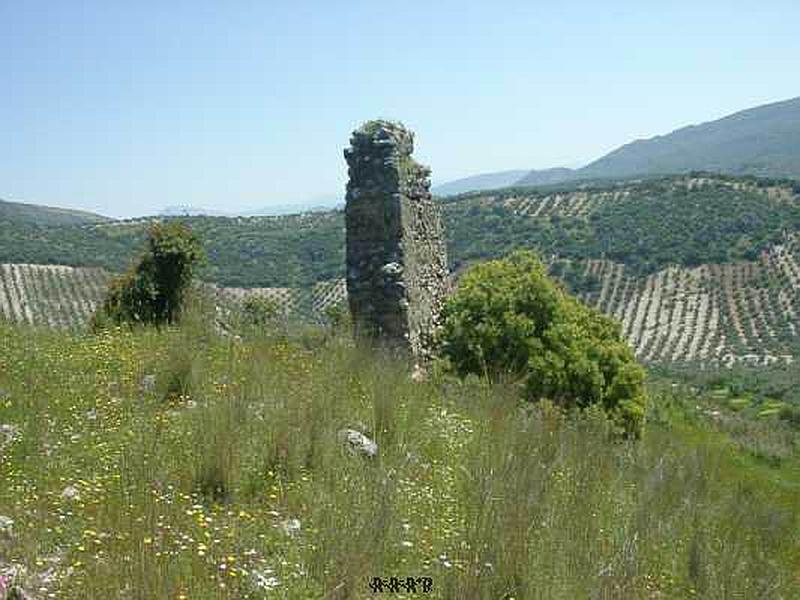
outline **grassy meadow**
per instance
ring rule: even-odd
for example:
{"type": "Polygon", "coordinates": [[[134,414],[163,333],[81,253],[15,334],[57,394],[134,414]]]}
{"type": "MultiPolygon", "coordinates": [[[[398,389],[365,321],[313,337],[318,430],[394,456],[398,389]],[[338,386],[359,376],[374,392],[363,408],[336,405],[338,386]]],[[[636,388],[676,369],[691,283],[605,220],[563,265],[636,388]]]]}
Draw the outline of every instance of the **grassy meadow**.
{"type": "MultiPolygon", "coordinates": [[[[214,335],[200,313],[176,329],[114,329],[95,335],[0,325],[0,424],[8,425],[0,442],[0,515],[8,518],[0,536],[0,575],[21,585],[32,598],[237,599],[249,598],[334,599],[374,597],[369,585],[374,577],[431,577],[431,598],[800,598],[800,480],[797,435],[776,422],[756,429],[720,427],[701,399],[682,387],[654,386],[642,441],[613,441],[603,414],[564,415],[549,405],[521,405],[512,384],[491,386],[478,379],[460,381],[435,370],[425,382],[413,382],[402,359],[361,351],[336,332],[285,335],[249,333],[242,340],[214,335]],[[380,445],[375,459],[351,452],[337,432],[348,427],[364,432],[380,445]],[[780,448],[778,460],[764,460],[755,447],[780,448]]],[[[422,594],[391,593],[396,598],[422,594]]]]}

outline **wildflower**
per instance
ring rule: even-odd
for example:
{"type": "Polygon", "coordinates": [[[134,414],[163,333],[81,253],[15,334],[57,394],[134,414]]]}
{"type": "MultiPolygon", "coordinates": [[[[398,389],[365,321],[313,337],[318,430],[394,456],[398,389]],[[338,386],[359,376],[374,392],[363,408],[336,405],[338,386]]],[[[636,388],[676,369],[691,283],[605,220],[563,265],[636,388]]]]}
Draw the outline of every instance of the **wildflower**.
{"type": "Polygon", "coordinates": [[[61,494],[61,498],[67,500],[80,500],[80,493],[77,487],[72,485],[68,485],[70,486],[65,487],[61,494]]]}
{"type": "Polygon", "coordinates": [[[5,534],[10,536],[12,532],[14,524],[14,520],[9,517],[4,516],[0,514],[0,534],[5,534]]]}
{"type": "Polygon", "coordinates": [[[299,519],[293,518],[285,521],[281,524],[283,531],[288,535],[294,535],[299,532],[301,528],[301,524],[299,519]]]}
{"type": "Polygon", "coordinates": [[[279,579],[273,575],[271,569],[266,569],[260,572],[258,571],[252,571],[253,578],[257,587],[269,590],[277,587],[280,583],[279,579]]]}

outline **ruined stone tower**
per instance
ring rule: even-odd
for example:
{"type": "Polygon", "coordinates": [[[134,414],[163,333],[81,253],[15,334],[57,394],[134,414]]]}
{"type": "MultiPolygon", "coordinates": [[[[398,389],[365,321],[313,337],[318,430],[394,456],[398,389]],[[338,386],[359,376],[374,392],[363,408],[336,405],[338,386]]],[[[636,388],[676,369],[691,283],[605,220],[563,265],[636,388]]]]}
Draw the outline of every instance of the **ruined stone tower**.
{"type": "Polygon", "coordinates": [[[430,195],[429,169],[416,163],[411,157],[413,150],[413,134],[398,123],[379,120],[368,122],[352,133],[351,146],[344,152],[349,168],[346,201],[346,251],[348,299],[357,337],[372,339],[383,345],[405,349],[418,358],[425,358],[432,333],[437,326],[448,283],[446,252],[439,208],[430,195]]]}

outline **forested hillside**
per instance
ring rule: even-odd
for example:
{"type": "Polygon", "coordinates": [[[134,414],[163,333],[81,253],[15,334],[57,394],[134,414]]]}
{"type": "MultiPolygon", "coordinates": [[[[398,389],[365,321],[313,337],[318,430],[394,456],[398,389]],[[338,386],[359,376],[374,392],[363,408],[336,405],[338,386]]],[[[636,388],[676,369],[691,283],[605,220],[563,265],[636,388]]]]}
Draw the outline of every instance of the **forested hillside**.
{"type": "Polygon", "coordinates": [[[800,186],[789,182],[762,179],[693,175],[630,182],[575,186],[546,191],[511,189],[472,194],[446,199],[445,209],[453,264],[458,267],[465,262],[506,253],[514,247],[531,246],[543,254],[575,259],[605,258],[626,264],[638,273],[647,274],[670,265],[694,267],[702,264],[754,260],[771,245],[780,241],[784,232],[800,230],[800,186]]]}
{"type": "Polygon", "coordinates": [[[60,225],[93,223],[111,221],[107,217],[84,211],[44,206],[15,202],[11,202],[0,199],[0,222],[5,221],[18,224],[23,223],[45,225],[60,225]]]}
{"type": "MultiPolygon", "coordinates": [[[[448,238],[451,267],[456,270],[473,260],[499,256],[519,246],[531,247],[544,255],[575,259],[604,258],[624,264],[637,273],[646,274],[671,265],[694,267],[703,264],[755,260],[787,232],[800,230],[800,184],[777,180],[699,175],[670,177],[634,182],[583,185],[545,190],[513,189],[461,195],[443,200],[443,215],[448,238]]],[[[341,210],[275,217],[184,217],[204,241],[209,258],[203,277],[220,285],[240,287],[274,287],[303,286],[344,276],[344,219],[341,210]]],[[[76,226],[49,226],[0,220],[0,262],[103,267],[111,271],[122,271],[143,241],[149,219],[76,226]]]]}
{"type": "MultiPolygon", "coordinates": [[[[538,249],[556,276],[587,302],[618,318],[638,357],[648,362],[702,362],[766,364],[789,361],[800,354],[798,339],[800,304],[800,206],[795,183],[773,180],[696,175],[538,191],[512,189],[462,195],[442,201],[451,266],[456,275],[470,263],[506,254],[519,246],[538,249]]],[[[217,285],[221,300],[256,295],[270,299],[285,312],[316,318],[345,299],[343,213],[335,211],[282,217],[227,218],[191,217],[186,219],[205,242],[210,259],[201,277],[217,285]]],[[[13,320],[64,326],[82,323],[100,298],[107,271],[122,271],[143,239],[148,220],[78,226],[2,226],[1,261],[9,263],[68,263],[103,267],[106,271],[10,264],[1,266],[0,313],[13,320]]]]}
{"type": "MultiPolygon", "coordinates": [[[[317,281],[343,275],[344,260],[344,220],[341,211],[334,211],[299,215],[268,217],[210,217],[204,216],[182,217],[201,237],[208,255],[208,263],[202,272],[205,279],[225,285],[247,287],[310,285],[317,281]]],[[[61,264],[98,267],[117,272],[124,270],[143,244],[147,228],[153,219],[139,219],[86,226],[48,226],[26,223],[0,222],[0,262],[16,263],[61,264]]]]}

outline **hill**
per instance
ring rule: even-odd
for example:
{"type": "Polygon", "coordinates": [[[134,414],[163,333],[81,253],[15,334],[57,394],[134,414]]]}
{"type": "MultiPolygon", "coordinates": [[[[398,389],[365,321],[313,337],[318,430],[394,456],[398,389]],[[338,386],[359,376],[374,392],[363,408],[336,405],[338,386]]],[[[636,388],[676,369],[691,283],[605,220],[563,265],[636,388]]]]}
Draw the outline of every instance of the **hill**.
{"type": "Polygon", "coordinates": [[[295,203],[285,203],[275,204],[258,208],[238,211],[224,211],[186,205],[169,206],[160,211],[158,216],[163,217],[207,216],[228,217],[271,216],[280,216],[298,214],[308,212],[321,212],[344,207],[344,201],[339,197],[333,195],[324,197],[318,197],[314,199],[295,203]]]}
{"type": "MultiPolygon", "coordinates": [[[[711,122],[684,127],[668,134],[626,144],[580,169],[572,170],[555,170],[555,175],[562,181],[597,179],[615,179],[638,176],[686,173],[692,171],[705,171],[738,175],[753,175],[763,177],[786,177],[800,179],[800,97],[748,109],[711,122]]],[[[537,186],[558,181],[542,181],[540,172],[533,171],[515,183],[520,186],[537,186]]]]}
{"type": "MultiPolygon", "coordinates": [[[[800,356],[798,333],[800,309],[800,201],[797,184],[785,181],[698,174],[613,183],[572,185],[546,189],[514,188],[461,195],[442,201],[452,271],[459,272],[472,262],[500,256],[518,247],[532,247],[545,257],[553,273],[585,301],[622,320],[624,331],[640,358],[648,362],[766,363],[785,362],[800,356]]],[[[268,296],[286,308],[310,315],[344,300],[344,225],[342,211],[288,216],[239,218],[190,217],[186,219],[205,241],[210,260],[200,276],[227,290],[222,294],[237,298],[253,293],[268,296]]],[[[10,263],[57,263],[60,256],[73,264],[122,271],[141,243],[149,220],[78,226],[0,227],[0,261],[10,263]]],[[[44,297],[45,284],[21,283],[5,270],[5,290],[26,290],[28,298],[44,297]]],[[[90,285],[64,283],[63,290],[85,289],[84,304],[99,301],[90,285]]],[[[32,313],[49,314],[49,309],[41,306],[32,313]]],[[[31,272],[32,267],[18,266],[16,272],[31,272]]],[[[72,301],[67,290],[63,305],[72,301]]]]}
{"type": "Polygon", "coordinates": [[[670,265],[694,267],[709,263],[726,263],[745,259],[754,260],[773,243],[778,243],[784,233],[800,230],[800,185],[791,181],[733,177],[697,173],[684,176],[673,176],[630,181],[572,184],[546,189],[511,188],[445,199],[443,204],[452,248],[451,255],[455,268],[460,268],[462,262],[505,254],[519,246],[530,246],[543,254],[578,259],[605,258],[624,263],[640,274],[648,274],[670,265]]]}
{"type": "MultiPolygon", "coordinates": [[[[649,274],[671,265],[695,267],[705,264],[759,259],[759,254],[780,241],[784,232],[799,231],[798,184],[787,181],[699,174],[630,181],[566,185],[538,190],[515,188],[447,197],[441,205],[449,241],[449,255],[454,271],[473,260],[502,255],[519,246],[531,247],[544,254],[576,259],[603,258],[622,263],[639,274],[649,274]]],[[[342,210],[270,217],[184,217],[206,243],[210,261],[203,276],[221,285],[243,287],[303,286],[344,276],[344,220],[342,210]]],[[[25,223],[0,223],[0,262],[104,267],[112,271],[123,270],[143,240],[150,218],[83,225],[53,226],[25,223]]]]}
{"type": "Polygon", "coordinates": [[[221,211],[184,205],[175,205],[166,207],[159,212],[159,216],[164,217],[206,216],[235,216],[231,214],[221,211]]]}
{"type": "MultiPolygon", "coordinates": [[[[202,216],[180,217],[193,227],[204,241],[209,260],[203,272],[204,278],[222,285],[238,287],[275,287],[302,286],[341,276],[344,262],[344,219],[340,211],[271,217],[214,217],[202,216]]],[[[144,242],[147,228],[153,219],[136,219],[88,225],[44,226],[40,224],[0,222],[0,262],[100,267],[113,272],[125,270],[144,242]]]]}
{"type": "Polygon", "coordinates": [[[0,200],[0,221],[7,221],[13,223],[48,225],[69,225],[106,222],[113,219],[96,214],[83,211],[0,200]]]}
{"type": "MultiPolygon", "coordinates": [[[[0,263],[0,320],[23,324],[64,329],[81,329],[85,327],[96,309],[104,299],[112,274],[101,268],[55,265],[17,264],[0,263]]],[[[306,288],[276,287],[259,287],[241,288],[202,284],[213,297],[217,305],[226,310],[248,297],[255,296],[269,300],[276,308],[276,316],[300,319],[306,322],[319,322],[325,319],[327,311],[342,304],[347,299],[344,279],[318,282],[306,288]]]]}
{"type": "Polygon", "coordinates": [[[715,121],[682,128],[669,134],[627,144],[592,163],[577,172],[578,177],[600,177],[615,178],[635,175],[677,173],[698,170],[737,174],[747,174],[765,177],[789,177],[800,178],[800,97],[742,111],[715,121]]]}
{"type": "Polygon", "coordinates": [[[437,196],[446,196],[459,194],[472,191],[478,191],[501,188],[511,186],[515,184],[523,177],[527,175],[531,171],[523,170],[506,170],[508,171],[479,174],[433,186],[430,191],[437,196]]]}
{"type": "Polygon", "coordinates": [[[340,209],[344,207],[344,199],[342,195],[331,194],[291,203],[285,203],[275,204],[245,211],[241,216],[280,216],[304,213],[309,212],[322,212],[330,210],[340,209]]]}
{"type": "Polygon", "coordinates": [[[61,328],[80,328],[86,324],[105,294],[109,280],[108,272],[97,268],[77,268],[60,265],[0,264],[0,317],[12,322],[61,328]]]}

